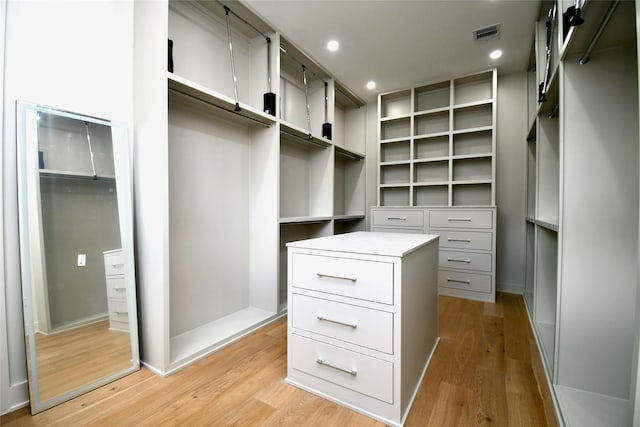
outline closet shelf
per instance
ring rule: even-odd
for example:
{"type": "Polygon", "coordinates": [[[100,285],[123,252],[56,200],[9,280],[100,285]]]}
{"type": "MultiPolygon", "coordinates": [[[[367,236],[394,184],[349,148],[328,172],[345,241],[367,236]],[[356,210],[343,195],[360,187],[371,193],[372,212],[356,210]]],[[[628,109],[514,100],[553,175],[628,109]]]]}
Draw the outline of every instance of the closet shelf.
{"type": "Polygon", "coordinates": [[[76,172],[59,170],[45,169],[40,169],[39,172],[41,177],[52,178],[65,178],[88,179],[113,180],[115,180],[115,176],[111,175],[98,175],[94,176],[93,174],[87,173],[76,172]]]}
{"type": "Polygon", "coordinates": [[[235,101],[231,98],[200,85],[168,71],[167,76],[169,89],[205,103],[222,109],[237,116],[246,118],[246,119],[266,125],[271,125],[276,123],[276,118],[243,103],[239,103],[241,108],[239,112],[234,111],[236,105],[235,101]]]}
{"type": "Polygon", "coordinates": [[[414,163],[423,163],[438,162],[447,161],[449,160],[449,156],[439,156],[441,157],[424,158],[416,159],[415,158],[414,163]]]}
{"type": "Polygon", "coordinates": [[[448,131],[445,131],[441,132],[432,133],[424,134],[419,134],[414,136],[414,139],[420,139],[433,138],[445,136],[447,136],[451,133],[448,131]]]}
{"type": "Polygon", "coordinates": [[[406,120],[411,118],[411,114],[404,114],[402,115],[392,116],[380,118],[380,122],[382,123],[389,122],[397,121],[406,120]]]}
{"type": "Polygon", "coordinates": [[[404,183],[384,184],[379,184],[379,187],[382,188],[409,188],[410,186],[411,185],[407,182],[408,183],[404,183]]]}
{"type": "Polygon", "coordinates": [[[348,214],[334,215],[333,217],[334,221],[343,221],[360,220],[365,218],[365,214],[363,213],[359,213],[361,214],[348,214]]]}
{"type": "Polygon", "coordinates": [[[324,138],[313,135],[310,136],[308,130],[304,130],[304,129],[284,120],[280,120],[281,132],[294,138],[291,139],[303,143],[307,143],[323,147],[324,148],[328,147],[332,145],[331,141],[324,138]]]}
{"type": "Polygon", "coordinates": [[[432,114],[437,114],[450,111],[448,106],[444,107],[443,107],[426,110],[418,111],[414,113],[414,117],[428,116],[432,114]]]}
{"type": "Polygon", "coordinates": [[[546,94],[547,102],[539,103],[538,108],[538,115],[543,115],[547,114],[552,113],[554,109],[558,106],[559,100],[559,67],[555,67],[553,71],[550,78],[549,83],[546,94]]]}
{"type": "MultiPolygon", "coordinates": [[[[452,131],[451,133],[455,135],[462,134],[475,133],[480,132],[484,132],[493,130],[493,126],[482,126],[480,127],[469,128],[463,129],[457,129],[452,131]]],[[[446,131],[444,134],[448,134],[446,131]]]]}
{"type": "Polygon", "coordinates": [[[489,158],[493,157],[493,154],[489,152],[488,152],[483,153],[458,155],[451,156],[453,160],[472,159],[485,158],[489,158]]]}
{"type": "Polygon", "coordinates": [[[328,222],[334,217],[330,216],[302,216],[300,217],[288,217],[280,218],[279,223],[282,224],[295,224],[311,223],[328,222]]]}
{"type": "Polygon", "coordinates": [[[396,161],[382,162],[381,161],[380,166],[385,166],[404,165],[409,165],[411,161],[407,160],[398,160],[400,161],[396,161]]]}
{"type": "Polygon", "coordinates": [[[336,145],[335,148],[336,154],[346,157],[348,157],[357,160],[363,160],[365,156],[365,155],[354,150],[352,150],[342,147],[340,147],[336,145]]]}
{"type": "Polygon", "coordinates": [[[414,187],[421,187],[440,186],[448,186],[449,182],[447,181],[425,181],[423,182],[417,182],[413,183],[414,187]]]}
{"type": "Polygon", "coordinates": [[[558,222],[557,220],[549,219],[538,219],[531,217],[525,217],[526,221],[530,223],[535,224],[546,229],[551,231],[558,232],[558,222]]]}
{"type": "Polygon", "coordinates": [[[485,100],[480,100],[476,101],[453,105],[452,107],[454,110],[457,109],[462,109],[475,107],[487,105],[487,106],[491,106],[493,103],[493,99],[483,99],[485,100]]]}
{"type": "Polygon", "coordinates": [[[454,185],[466,185],[487,184],[491,184],[493,180],[489,179],[480,179],[476,180],[462,180],[452,181],[451,184],[454,185]]]}

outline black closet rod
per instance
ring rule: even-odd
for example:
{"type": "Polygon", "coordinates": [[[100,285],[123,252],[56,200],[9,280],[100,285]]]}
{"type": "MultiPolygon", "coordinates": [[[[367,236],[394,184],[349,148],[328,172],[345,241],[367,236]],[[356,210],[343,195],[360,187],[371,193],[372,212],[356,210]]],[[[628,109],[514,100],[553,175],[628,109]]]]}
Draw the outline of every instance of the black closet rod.
{"type": "Polygon", "coordinates": [[[611,2],[611,3],[596,32],[593,37],[583,56],[578,60],[579,64],[584,65],[589,61],[589,57],[600,37],[604,31],[615,10],[618,5],[620,0],[615,0],[611,2]]]}

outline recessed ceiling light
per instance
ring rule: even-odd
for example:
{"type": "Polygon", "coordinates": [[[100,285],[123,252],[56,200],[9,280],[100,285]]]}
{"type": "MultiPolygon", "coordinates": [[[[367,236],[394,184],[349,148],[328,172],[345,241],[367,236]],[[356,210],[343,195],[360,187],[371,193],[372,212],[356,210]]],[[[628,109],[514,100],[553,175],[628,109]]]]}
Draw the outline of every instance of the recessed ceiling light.
{"type": "Polygon", "coordinates": [[[503,53],[501,50],[498,49],[493,51],[489,55],[491,59],[497,59],[501,57],[503,53]]]}
{"type": "Polygon", "coordinates": [[[367,81],[366,87],[370,90],[371,90],[375,89],[376,85],[376,82],[374,81],[369,81],[368,83],[367,81]]]}
{"type": "Polygon", "coordinates": [[[334,40],[330,40],[327,44],[327,49],[332,52],[336,52],[339,48],[339,44],[338,41],[334,40]]]}

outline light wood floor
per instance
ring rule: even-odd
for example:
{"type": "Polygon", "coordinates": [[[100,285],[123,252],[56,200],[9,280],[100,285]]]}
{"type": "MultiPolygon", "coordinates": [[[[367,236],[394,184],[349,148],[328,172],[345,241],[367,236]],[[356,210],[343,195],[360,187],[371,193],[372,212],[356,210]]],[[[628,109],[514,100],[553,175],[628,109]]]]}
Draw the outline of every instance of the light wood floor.
{"type": "Polygon", "coordinates": [[[36,353],[40,391],[40,402],[46,401],[131,367],[131,348],[129,333],[110,330],[108,319],[68,331],[48,335],[36,334],[36,353]]]}
{"type": "MultiPolygon", "coordinates": [[[[286,321],[282,319],[169,377],[161,378],[144,369],[127,377],[35,416],[30,416],[26,409],[2,416],[2,426],[158,426],[162,425],[175,426],[380,426],[375,421],[284,383],[286,372],[286,321]]],[[[497,304],[490,304],[440,296],[440,343],[405,426],[556,426],[557,422],[540,360],[521,296],[498,293],[497,304]]]]}

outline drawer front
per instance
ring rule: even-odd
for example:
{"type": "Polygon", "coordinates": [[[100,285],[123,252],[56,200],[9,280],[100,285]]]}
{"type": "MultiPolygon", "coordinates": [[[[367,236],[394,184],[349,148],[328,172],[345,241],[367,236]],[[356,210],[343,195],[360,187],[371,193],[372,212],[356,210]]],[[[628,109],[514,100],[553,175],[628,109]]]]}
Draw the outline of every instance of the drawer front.
{"type": "Polygon", "coordinates": [[[108,298],[122,299],[126,299],[127,295],[126,294],[126,282],[124,277],[119,277],[110,277],[106,280],[107,288],[107,294],[108,298]]]}
{"type": "Polygon", "coordinates": [[[424,228],[424,210],[377,210],[373,210],[373,226],[391,226],[414,227],[424,228]]]}
{"type": "Polygon", "coordinates": [[[294,253],[292,257],[292,277],[291,286],[365,300],[389,304],[393,304],[393,267],[392,263],[304,254],[294,253]]]}
{"type": "Polygon", "coordinates": [[[290,312],[294,327],[357,345],[393,355],[393,317],[392,313],[296,294],[293,294],[292,302],[293,308],[290,312]]]}
{"type": "Polygon", "coordinates": [[[458,269],[481,271],[488,272],[492,272],[492,255],[487,253],[458,252],[452,251],[440,250],[439,255],[439,267],[458,269]]]}
{"type": "Polygon", "coordinates": [[[485,250],[490,251],[492,248],[492,232],[465,231],[439,230],[431,230],[431,233],[440,235],[439,243],[441,248],[469,249],[472,250],[485,250]]]}
{"type": "Polygon", "coordinates": [[[123,322],[128,323],[128,309],[127,302],[123,301],[115,301],[111,300],[108,302],[109,316],[110,321],[123,322]]]}
{"type": "Polygon", "coordinates": [[[485,210],[463,210],[450,209],[446,210],[429,210],[430,219],[429,217],[430,228],[442,227],[443,228],[462,228],[485,229],[491,229],[493,226],[493,211],[485,210]]]}
{"type": "Polygon", "coordinates": [[[105,268],[105,275],[124,275],[125,271],[124,266],[124,256],[122,252],[111,254],[104,256],[105,268]]]}
{"type": "Polygon", "coordinates": [[[480,274],[478,274],[440,270],[438,275],[439,279],[438,281],[440,287],[452,288],[471,291],[488,293],[492,292],[492,283],[491,276],[480,274]]]}
{"type": "Polygon", "coordinates": [[[291,333],[289,347],[291,358],[292,368],[365,395],[393,404],[393,363],[350,351],[334,346],[297,335],[291,333]]]}

